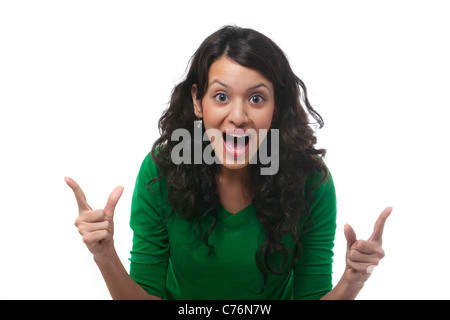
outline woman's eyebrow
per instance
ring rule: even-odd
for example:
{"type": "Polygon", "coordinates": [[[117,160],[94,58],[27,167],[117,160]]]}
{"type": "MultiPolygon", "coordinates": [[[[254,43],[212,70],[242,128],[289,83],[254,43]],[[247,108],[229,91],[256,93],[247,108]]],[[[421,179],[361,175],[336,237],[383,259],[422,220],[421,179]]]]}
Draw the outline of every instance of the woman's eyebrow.
{"type": "Polygon", "coordinates": [[[215,83],[220,85],[226,88],[229,88],[227,87],[229,86],[224,83],[216,79],[214,80],[208,85],[211,86],[215,83]]]}
{"type": "MultiPolygon", "coordinates": [[[[270,90],[269,86],[262,82],[258,84],[247,89],[247,91],[255,90],[256,89],[260,87],[264,87],[268,90],[270,91],[270,90]]],[[[218,84],[226,88],[228,88],[230,87],[226,84],[216,79],[215,79],[208,85],[211,86],[214,84],[218,84]]]]}
{"type": "Polygon", "coordinates": [[[270,89],[269,86],[268,86],[264,83],[260,83],[248,89],[248,91],[250,91],[256,89],[260,87],[265,87],[270,93],[270,89]]]}

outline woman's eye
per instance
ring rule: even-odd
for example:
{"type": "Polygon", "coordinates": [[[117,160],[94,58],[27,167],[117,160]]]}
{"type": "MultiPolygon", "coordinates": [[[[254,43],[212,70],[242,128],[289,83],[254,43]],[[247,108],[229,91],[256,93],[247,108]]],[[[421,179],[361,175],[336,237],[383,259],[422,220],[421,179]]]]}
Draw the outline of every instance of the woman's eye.
{"type": "Polygon", "coordinates": [[[265,100],[264,99],[262,96],[258,95],[255,95],[250,98],[251,102],[256,104],[261,102],[265,100]]]}
{"type": "Polygon", "coordinates": [[[226,102],[228,99],[227,95],[222,93],[219,93],[215,95],[215,99],[220,102],[226,102]]]}

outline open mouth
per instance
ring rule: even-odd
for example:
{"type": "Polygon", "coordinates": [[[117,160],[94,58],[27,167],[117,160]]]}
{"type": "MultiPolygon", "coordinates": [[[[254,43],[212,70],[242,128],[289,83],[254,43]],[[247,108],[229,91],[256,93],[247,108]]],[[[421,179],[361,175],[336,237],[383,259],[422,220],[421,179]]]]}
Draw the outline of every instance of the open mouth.
{"type": "Polygon", "coordinates": [[[250,139],[250,135],[245,133],[243,130],[227,130],[224,132],[222,132],[224,146],[227,153],[235,157],[243,154],[247,151],[250,139]]]}

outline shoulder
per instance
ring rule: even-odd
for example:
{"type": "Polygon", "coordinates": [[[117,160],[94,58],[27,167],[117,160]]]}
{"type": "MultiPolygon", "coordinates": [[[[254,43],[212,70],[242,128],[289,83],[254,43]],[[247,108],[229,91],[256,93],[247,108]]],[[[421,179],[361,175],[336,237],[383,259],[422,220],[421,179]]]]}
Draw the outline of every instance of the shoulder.
{"type": "Polygon", "coordinates": [[[319,158],[319,160],[323,166],[323,170],[316,169],[310,170],[312,171],[307,171],[305,181],[305,190],[310,191],[317,189],[322,192],[331,188],[334,190],[334,183],[332,175],[328,167],[325,163],[323,159],[319,158]]]}
{"type": "Polygon", "coordinates": [[[141,164],[140,172],[139,173],[140,175],[144,175],[151,179],[158,177],[160,175],[160,171],[157,166],[153,158],[152,152],[148,152],[141,164]]]}
{"type": "Polygon", "coordinates": [[[335,186],[332,175],[329,169],[322,160],[325,170],[313,170],[308,172],[305,181],[305,196],[310,205],[311,213],[315,216],[327,215],[331,219],[335,219],[337,212],[337,203],[335,186]]]}
{"type": "MultiPolygon", "coordinates": [[[[162,166],[166,161],[164,157],[164,152],[160,152],[160,148],[159,147],[155,147],[147,153],[142,162],[140,167],[139,176],[144,176],[150,180],[162,177],[163,175],[163,170],[161,170],[162,166]]],[[[164,146],[160,147],[164,148],[164,146]]]]}
{"type": "Polygon", "coordinates": [[[149,197],[153,198],[154,201],[163,203],[167,202],[167,182],[165,177],[161,175],[161,172],[158,167],[154,160],[152,152],[148,152],[144,158],[141,164],[139,172],[136,180],[135,189],[135,194],[145,194],[149,197]]]}

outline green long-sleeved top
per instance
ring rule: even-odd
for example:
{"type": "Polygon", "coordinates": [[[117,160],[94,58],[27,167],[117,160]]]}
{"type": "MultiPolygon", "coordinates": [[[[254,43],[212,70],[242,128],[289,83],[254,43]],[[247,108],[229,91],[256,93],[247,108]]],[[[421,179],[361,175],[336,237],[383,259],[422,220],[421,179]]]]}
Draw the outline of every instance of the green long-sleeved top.
{"type": "MultiPolygon", "coordinates": [[[[130,224],[133,231],[133,245],[131,253],[130,276],[149,293],[167,299],[319,299],[332,289],[332,273],[333,251],[336,223],[336,196],[331,174],[313,193],[313,200],[310,205],[313,222],[301,238],[302,254],[290,273],[276,275],[269,272],[265,290],[261,293],[264,281],[255,261],[255,253],[264,240],[264,229],[258,220],[253,204],[232,215],[222,205],[218,206],[218,221],[208,240],[215,250],[209,255],[209,249],[198,237],[198,230],[191,221],[174,214],[166,219],[171,211],[167,196],[167,183],[165,177],[151,185],[151,191],[146,186],[151,179],[159,176],[159,171],[149,153],[142,163],[136,182],[132,200],[130,224]]],[[[305,185],[305,190],[312,188],[324,176],[318,171],[308,173],[305,185]]],[[[293,241],[286,239],[285,244],[293,249],[293,241]]],[[[206,231],[211,221],[206,219],[203,223],[206,231]]]]}

